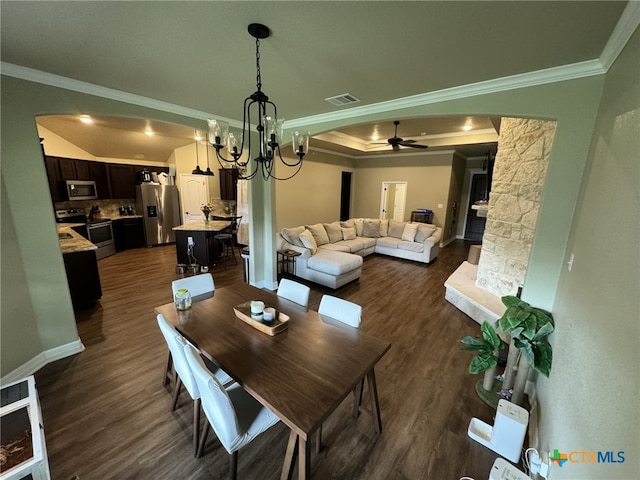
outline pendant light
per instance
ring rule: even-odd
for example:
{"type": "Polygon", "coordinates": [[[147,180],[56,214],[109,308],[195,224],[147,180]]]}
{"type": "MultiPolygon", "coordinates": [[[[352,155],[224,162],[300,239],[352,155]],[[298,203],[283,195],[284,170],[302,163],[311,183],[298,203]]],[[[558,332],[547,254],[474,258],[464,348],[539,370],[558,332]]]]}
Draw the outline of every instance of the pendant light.
{"type": "Polygon", "coordinates": [[[214,176],[214,174],[210,168],[209,165],[209,146],[207,142],[205,142],[206,152],[207,163],[207,167],[206,171],[203,172],[203,175],[210,176],[214,176]]]}
{"type": "Polygon", "coordinates": [[[195,145],[196,149],[196,167],[192,172],[192,174],[198,175],[202,175],[205,173],[200,169],[199,165],[198,144],[198,139],[199,137],[196,130],[194,130],[194,138],[196,141],[195,145]]]}

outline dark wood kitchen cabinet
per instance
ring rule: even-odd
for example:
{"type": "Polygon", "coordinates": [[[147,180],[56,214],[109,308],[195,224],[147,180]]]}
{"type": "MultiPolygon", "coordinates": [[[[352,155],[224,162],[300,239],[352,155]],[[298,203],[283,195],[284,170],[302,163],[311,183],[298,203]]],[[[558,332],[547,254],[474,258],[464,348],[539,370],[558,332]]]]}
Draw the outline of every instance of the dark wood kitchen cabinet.
{"type": "Polygon", "coordinates": [[[145,238],[143,222],[143,218],[119,218],[112,221],[115,249],[116,247],[116,253],[127,249],[145,247],[145,238]]]}
{"type": "Polygon", "coordinates": [[[90,174],[89,163],[94,163],[84,160],[57,157],[53,157],[58,159],[59,166],[60,178],[63,180],[91,180],[90,174]]]}
{"type": "Polygon", "coordinates": [[[102,162],[87,162],[89,165],[89,179],[96,182],[96,188],[98,196],[98,199],[107,199],[111,198],[110,196],[109,183],[107,173],[107,164],[102,162]]]}
{"type": "Polygon", "coordinates": [[[118,164],[107,164],[107,174],[110,192],[110,198],[115,199],[131,199],[135,198],[135,190],[136,172],[138,167],[132,165],[118,164]]]}
{"type": "Polygon", "coordinates": [[[219,169],[220,193],[220,198],[223,200],[236,200],[237,196],[237,185],[239,170],[235,168],[230,169],[219,169]]]}
{"type": "Polygon", "coordinates": [[[74,310],[82,310],[94,307],[96,300],[100,299],[102,295],[101,285],[99,275],[95,250],[90,250],[63,254],[63,258],[72,302],[74,310]]]}
{"type": "Polygon", "coordinates": [[[53,202],[60,202],[66,200],[64,188],[62,188],[62,184],[58,158],[56,157],[45,156],[45,166],[50,190],[51,196],[53,202]]]}

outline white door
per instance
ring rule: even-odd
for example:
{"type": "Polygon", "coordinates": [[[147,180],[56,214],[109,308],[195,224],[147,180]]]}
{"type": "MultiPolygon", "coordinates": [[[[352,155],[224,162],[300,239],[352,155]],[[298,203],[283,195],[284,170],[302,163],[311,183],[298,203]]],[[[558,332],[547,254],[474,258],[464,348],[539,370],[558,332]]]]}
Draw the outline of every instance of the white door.
{"type": "Polygon", "coordinates": [[[407,183],[396,183],[395,186],[394,207],[393,212],[393,220],[404,221],[406,198],[407,183]]]}
{"type": "Polygon", "coordinates": [[[392,219],[402,221],[404,220],[405,208],[406,200],[407,182],[382,182],[380,219],[392,219]]]}
{"type": "Polygon", "coordinates": [[[209,201],[208,196],[208,190],[205,177],[201,175],[181,174],[180,180],[183,214],[183,224],[203,221],[203,214],[200,207],[209,201]]]}

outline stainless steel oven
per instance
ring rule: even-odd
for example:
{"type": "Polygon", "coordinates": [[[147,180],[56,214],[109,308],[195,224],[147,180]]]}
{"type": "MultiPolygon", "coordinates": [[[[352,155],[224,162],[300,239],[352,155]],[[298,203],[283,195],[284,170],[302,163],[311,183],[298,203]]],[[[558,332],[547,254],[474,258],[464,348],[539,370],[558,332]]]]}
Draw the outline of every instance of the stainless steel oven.
{"type": "Polygon", "coordinates": [[[89,241],[98,247],[96,254],[96,259],[101,259],[116,253],[112,225],[112,220],[104,220],[100,221],[88,222],[87,227],[89,241]]]}

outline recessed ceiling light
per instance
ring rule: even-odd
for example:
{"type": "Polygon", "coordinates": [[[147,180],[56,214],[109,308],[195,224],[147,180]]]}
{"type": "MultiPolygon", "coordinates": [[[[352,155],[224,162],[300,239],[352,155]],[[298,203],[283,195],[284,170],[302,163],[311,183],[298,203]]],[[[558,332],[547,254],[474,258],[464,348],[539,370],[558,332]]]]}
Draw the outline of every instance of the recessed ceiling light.
{"type": "Polygon", "coordinates": [[[80,117],[80,121],[85,124],[89,124],[93,123],[93,122],[92,118],[88,115],[81,115],[80,117]]]}
{"type": "Polygon", "coordinates": [[[202,139],[202,137],[199,132],[196,132],[195,136],[194,134],[194,139],[197,141],[201,141],[202,139]]]}
{"type": "Polygon", "coordinates": [[[464,132],[465,131],[469,131],[473,129],[473,126],[469,124],[465,125],[463,127],[464,132]]]}
{"type": "Polygon", "coordinates": [[[154,132],[152,130],[148,129],[144,131],[147,136],[153,136],[154,134],[154,132]]]}

